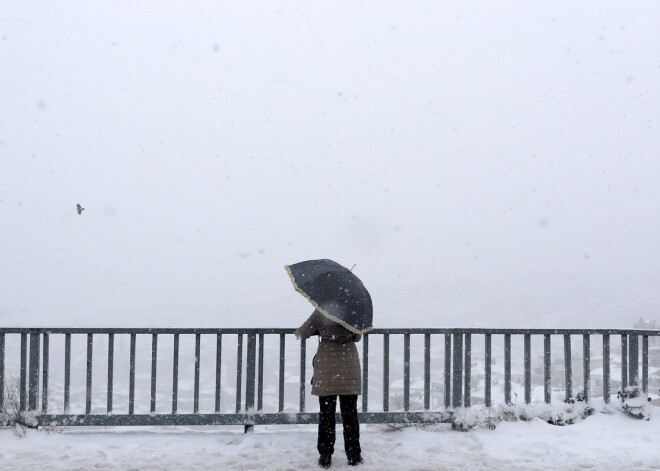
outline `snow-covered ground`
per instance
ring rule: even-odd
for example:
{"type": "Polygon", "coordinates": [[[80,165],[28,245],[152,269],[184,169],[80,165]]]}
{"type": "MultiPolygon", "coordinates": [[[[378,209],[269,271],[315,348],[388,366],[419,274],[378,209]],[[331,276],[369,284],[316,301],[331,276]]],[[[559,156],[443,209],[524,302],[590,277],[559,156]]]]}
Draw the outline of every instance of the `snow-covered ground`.
{"type": "MultiPolygon", "coordinates": [[[[571,426],[554,426],[537,419],[529,422],[501,422],[495,430],[475,429],[465,433],[453,431],[448,425],[424,430],[412,427],[393,432],[381,426],[362,426],[362,441],[365,470],[403,469],[426,470],[510,470],[584,469],[603,470],[660,470],[660,448],[656,445],[660,432],[660,420],[656,418],[649,421],[636,420],[618,412],[611,415],[598,413],[571,426]]],[[[169,470],[216,469],[258,470],[271,469],[294,470],[317,469],[316,434],[315,426],[263,426],[248,434],[232,427],[188,428],[154,428],[108,429],[70,428],[61,433],[29,432],[25,438],[18,438],[9,431],[0,431],[0,470],[44,469],[46,463],[48,469],[84,470],[97,469],[169,470]]],[[[333,469],[348,469],[343,451],[342,436],[338,433],[333,469]]]]}

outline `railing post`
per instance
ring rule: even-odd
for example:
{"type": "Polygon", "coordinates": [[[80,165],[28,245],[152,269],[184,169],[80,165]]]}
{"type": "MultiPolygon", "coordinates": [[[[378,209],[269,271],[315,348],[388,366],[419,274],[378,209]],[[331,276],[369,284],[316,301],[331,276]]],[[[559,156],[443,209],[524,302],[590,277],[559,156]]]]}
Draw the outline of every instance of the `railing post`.
{"type": "Polygon", "coordinates": [[[463,403],[464,407],[471,407],[471,334],[465,334],[464,369],[464,380],[463,403]]]}
{"type": "MultiPolygon", "coordinates": [[[[245,410],[248,414],[254,412],[255,398],[255,393],[256,389],[255,385],[256,375],[256,333],[249,333],[248,336],[247,352],[246,385],[246,391],[245,410]]],[[[253,424],[247,424],[246,422],[244,431],[246,433],[253,430],[253,424]]]]}
{"type": "Polygon", "coordinates": [[[603,334],[603,386],[603,391],[604,403],[609,404],[611,395],[610,388],[610,334],[603,334]]]}
{"type": "Polygon", "coordinates": [[[306,340],[301,338],[300,349],[300,379],[299,402],[299,412],[304,412],[305,406],[305,400],[306,362],[306,340]]]}
{"type": "Polygon", "coordinates": [[[584,396],[584,401],[587,402],[590,400],[591,393],[590,372],[590,334],[583,334],[583,374],[584,396]]]}
{"type": "Polygon", "coordinates": [[[0,332],[0,410],[4,410],[4,400],[5,378],[5,334],[0,332]]]}
{"type": "Polygon", "coordinates": [[[362,338],[363,338],[363,345],[362,368],[362,411],[367,413],[368,409],[368,388],[369,366],[368,360],[369,356],[369,335],[365,334],[362,338]]]}
{"type": "Polygon", "coordinates": [[[626,334],[621,334],[621,392],[624,393],[628,385],[628,338],[626,334]]]}
{"type": "Polygon", "coordinates": [[[19,408],[21,411],[25,411],[27,407],[27,351],[28,353],[27,344],[27,333],[21,333],[21,340],[20,347],[21,351],[20,355],[20,375],[19,408]]]}
{"type": "Polygon", "coordinates": [[[130,334],[130,341],[129,364],[129,403],[128,412],[130,416],[134,414],[135,382],[136,353],[136,334],[130,334]]]}
{"type": "Polygon", "coordinates": [[[450,408],[452,404],[451,399],[451,394],[452,390],[451,387],[452,365],[452,347],[451,334],[446,333],[445,336],[444,369],[444,404],[445,408],[450,408]]]}
{"type": "Polygon", "coordinates": [[[178,403],[178,374],[179,352],[179,334],[175,333],[173,337],[173,347],[172,386],[172,413],[173,415],[177,413],[178,403]]]}
{"type": "Polygon", "coordinates": [[[484,399],[486,407],[492,407],[492,392],[491,388],[492,384],[492,373],[491,369],[492,359],[492,341],[491,334],[486,334],[485,337],[485,390],[484,399]]]}
{"type": "Polygon", "coordinates": [[[195,334],[195,348],[194,379],[193,402],[193,413],[197,414],[199,411],[199,395],[200,389],[199,385],[200,377],[201,350],[201,334],[195,334]]]}
{"type": "Polygon", "coordinates": [[[255,395],[256,387],[255,389],[256,369],[256,334],[251,333],[247,335],[248,342],[247,347],[246,390],[245,411],[250,412],[254,409],[255,401],[255,395]]]}
{"type": "Polygon", "coordinates": [[[551,403],[551,334],[545,334],[544,337],[544,398],[546,405],[551,403]]]}
{"type": "Polygon", "coordinates": [[[404,334],[404,371],[403,375],[404,385],[404,411],[410,411],[410,334],[404,334]]]}
{"type": "Polygon", "coordinates": [[[259,342],[257,377],[258,375],[257,392],[257,410],[261,411],[263,407],[263,395],[264,361],[264,334],[259,334],[258,338],[259,342]]]}
{"type": "Polygon", "coordinates": [[[630,386],[639,386],[639,341],[638,343],[639,336],[635,334],[629,336],[629,382],[630,386]]]}
{"type": "MultiPolygon", "coordinates": [[[[43,334],[43,340],[42,349],[43,349],[42,358],[42,406],[41,410],[42,414],[46,414],[48,410],[49,386],[49,335],[47,332],[43,334]]],[[[0,408],[2,408],[2,402],[0,399],[0,408]]],[[[0,384],[0,388],[2,387],[0,384]]]]}
{"type": "Polygon", "coordinates": [[[114,333],[108,333],[108,348],[107,371],[107,405],[106,410],[108,414],[111,414],[113,409],[113,398],[114,364],[114,333]]]}
{"type": "Polygon", "coordinates": [[[572,398],[572,363],[571,342],[571,338],[570,334],[564,334],[564,351],[565,373],[565,384],[566,402],[572,398]]]}
{"type": "Polygon", "coordinates": [[[40,353],[40,334],[32,332],[30,334],[30,347],[29,370],[29,393],[28,410],[33,411],[37,410],[38,406],[39,390],[40,353]]]}
{"type": "Polygon", "coordinates": [[[242,397],[242,380],[243,358],[243,334],[237,334],[237,352],[236,383],[236,407],[235,411],[237,414],[241,412],[242,397]]]}
{"type": "Polygon", "coordinates": [[[92,379],[93,375],[92,371],[93,365],[93,334],[89,333],[87,335],[87,363],[86,386],[86,401],[85,414],[91,414],[92,390],[92,379]]]}
{"type": "Polygon", "coordinates": [[[504,362],[504,386],[505,404],[512,404],[511,383],[511,334],[504,334],[504,353],[505,357],[504,362]]]}
{"type": "Polygon", "coordinates": [[[453,336],[453,375],[452,380],[453,384],[452,399],[452,407],[455,408],[461,407],[462,403],[463,368],[463,335],[455,333],[453,336]]]}
{"type": "Polygon", "coordinates": [[[65,337],[65,355],[64,378],[64,401],[63,410],[64,414],[69,414],[70,410],[70,389],[71,367],[71,334],[66,332],[65,337]]]}
{"type": "Polygon", "coordinates": [[[222,334],[219,332],[216,336],[216,358],[215,381],[215,405],[214,410],[216,414],[220,413],[221,399],[221,380],[222,358],[222,334]]]}
{"type": "Polygon", "coordinates": [[[430,372],[431,350],[431,343],[430,334],[426,333],[424,336],[425,343],[424,344],[424,410],[430,410],[430,387],[431,383],[430,372]]]}
{"type": "Polygon", "coordinates": [[[157,362],[158,340],[158,334],[153,333],[152,336],[152,352],[151,371],[151,387],[150,410],[151,413],[156,413],[157,382],[157,362]]]}
{"type": "Polygon", "coordinates": [[[284,407],[284,400],[285,360],[285,334],[280,334],[279,366],[278,403],[278,412],[282,412],[284,407]]]}
{"type": "Polygon", "coordinates": [[[524,389],[525,403],[530,405],[531,401],[531,334],[525,334],[524,337],[524,389]]]}
{"type": "Polygon", "coordinates": [[[642,338],[642,392],[647,395],[648,392],[648,336],[644,335],[642,338]]]}
{"type": "Polygon", "coordinates": [[[383,337],[383,408],[384,412],[389,411],[389,334],[384,334],[383,337]]]}

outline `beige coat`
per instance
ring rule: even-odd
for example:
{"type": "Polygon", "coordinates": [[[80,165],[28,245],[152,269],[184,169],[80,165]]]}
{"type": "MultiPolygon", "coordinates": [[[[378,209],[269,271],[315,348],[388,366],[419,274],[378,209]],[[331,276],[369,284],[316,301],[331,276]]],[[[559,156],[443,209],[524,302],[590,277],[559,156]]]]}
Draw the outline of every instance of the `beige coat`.
{"type": "Polygon", "coordinates": [[[320,341],[318,349],[313,361],[314,372],[312,382],[312,394],[317,396],[336,395],[361,395],[361,372],[359,355],[355,343],[361,339],[361,335],[355,334],[315,310],[312,314],[295,332],[296,336],[301,339],[307,339],[314,335],[319,335],[320,341]]]}

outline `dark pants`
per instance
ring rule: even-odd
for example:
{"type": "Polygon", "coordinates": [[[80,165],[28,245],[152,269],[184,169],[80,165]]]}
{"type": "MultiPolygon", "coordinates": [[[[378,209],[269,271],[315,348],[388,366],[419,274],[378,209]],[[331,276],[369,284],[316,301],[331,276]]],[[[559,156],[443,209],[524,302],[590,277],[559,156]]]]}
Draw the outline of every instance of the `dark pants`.
{"type": "MultiPolygon", "coordinates": [[[[341,415],[343,424],[344,446],[347,458],[356,458],[361,455],[359,423],[357,412],[357,395],[339,395],[341,415]]],[[[332,455],[334,448],[336,432],[335,431],[336,422],[335,418],[336,410],[337,396],[319,396],[320,410],[320,416],[318,434],[317,449],[321,455],[332,455]]]]}

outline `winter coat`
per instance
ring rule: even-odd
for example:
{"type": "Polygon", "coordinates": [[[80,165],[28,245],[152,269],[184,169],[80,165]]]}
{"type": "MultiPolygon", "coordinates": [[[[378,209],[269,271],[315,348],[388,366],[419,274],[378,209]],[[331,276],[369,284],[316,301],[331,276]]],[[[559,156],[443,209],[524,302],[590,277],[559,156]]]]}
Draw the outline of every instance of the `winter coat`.
{"type": "Polygon", "coordinates": [[[319,335],[320,342],[313,363],[312,394],[317,396],[338,395],[361,395],[361,374],[360,361],[357,348],[355,343],[361,339],[361,335],[352,333],[341,325],[327,318],[316,309],[312,314],[295,332],[296,336],[301,339],[307,339],[314,335],[319,335]]]}

